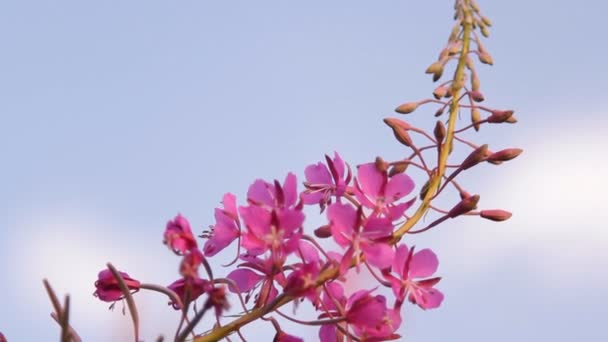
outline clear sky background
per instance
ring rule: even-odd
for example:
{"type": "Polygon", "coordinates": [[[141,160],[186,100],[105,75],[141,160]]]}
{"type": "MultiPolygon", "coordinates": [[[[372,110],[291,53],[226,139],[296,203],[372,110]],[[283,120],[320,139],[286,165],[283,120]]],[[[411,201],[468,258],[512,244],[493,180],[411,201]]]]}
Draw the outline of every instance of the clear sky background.
{"type": "MultiPolygon", "coordinates": [[[[305,166],[336,150],[353,165],[371,161],[378,154],[394,159],[405,154],[382,122],[401,103],[429,96],[434,84],[423,71],[436,57],[451,30],[452,1],[4,1],[0,3],[0,294],[0,329],[11,341],[54,340],[60,331],[49,316],[51,308],[40,281],[46,276],[60,293],[72,293],[72,323],[86,341],[130,340],[130,319],[91,296],[97,273],[109,261],[143,281],[168,284],[177,279],[178,260],[161,243],[165,223],[179,211],[188,217],[197,233],[213,223],[213,209],[227,190],[242,198],[248,186],[255,178],[282,178],[290,170],[301,176],[305,166]]],[[[518,145],[527,152],[507,166],[478,168],[465,178],[470,190],[481,194],[483,207],[501,207],[515,212],[511,221],[499,224],[471,219],[453,220],[415,241],[421,247],[432,247],[440,257],[441,289],[447,296],[441,309],[425,312],[412,307],[405,312],[403,333],[412,341],[608,341],[608,245],[606,191],[608,129],[605,3],[597,0],[479,1],[483,11],[495,24],[487,44],[496,62],[493,68],[479,67],[488,105],[516,109],[519,125],[481,130],[477,141],[487,141],[494,150],[518,145]]],[[[179,316],[156,294],[139,293],[143,337],[149,342],[160,333],[170,336],[179,316]]],[[[271,339],[273,332],[269,325],[243,331],[254,341],[271,339]]],[[[431,112],[420,110],[411,119],[432,126],[431,112]]],[[[286,328],[310,341],[316,341],[316,331],[286,328]]]]}

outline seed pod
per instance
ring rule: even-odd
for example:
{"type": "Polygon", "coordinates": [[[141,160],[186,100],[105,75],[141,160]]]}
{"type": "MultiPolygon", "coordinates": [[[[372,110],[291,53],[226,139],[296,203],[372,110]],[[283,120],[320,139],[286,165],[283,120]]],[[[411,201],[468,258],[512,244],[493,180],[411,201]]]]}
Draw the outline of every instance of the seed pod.
{"type": "Polygon", "coordinates": [[[498,222],[508,220],[512,215],[510,212],[498,209],[494,209],[492,210],[482,210],[479,215],[483,218],[498,222]]]}
{"type": "Polygon", "coordinates": [[[448,212],[448,217],[453,218],[467,213],[476,208],[479,201],[480,197],[479,195],[473,195],[463,199],[455,206],[448,212]]]}
{"type": "Polygon", "coordinates": [[[485,144],[472,151],[462,163],[461,166],[462,170],[466,170],[476,165],[485,159],[488,151],[488,146],[489,145],[485,144]]]}
{"type": "Polygon", "coordinates": [[[398,113],[403,114],[407,114],[411,113],[416,110],[419,105],[419,103],[417,102],[410,102],[403,104],[396,108],[395,111],[398,113]]]}

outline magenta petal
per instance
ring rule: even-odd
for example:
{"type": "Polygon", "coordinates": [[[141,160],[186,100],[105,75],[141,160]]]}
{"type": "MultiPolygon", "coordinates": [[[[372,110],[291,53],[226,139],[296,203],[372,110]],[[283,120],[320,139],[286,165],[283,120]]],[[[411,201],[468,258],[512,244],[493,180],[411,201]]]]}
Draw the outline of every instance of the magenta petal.
{"type": "Polygon", "coordinates": [[[226,193],[223,197],[222,202],[224,209],[229,215],[233,216],[233,220],[238,218],[237,214],[236,197],[234,194],[230,193],[226,193]]]}
{"type": "Polygon", "coordinates": [[[284,196],[285,200],[285,207],[291,207],[295,205],[298,197],[297,188],[297,179],[294,174],[290,172],[286,177],[284,182],[283,189],[284,196]]]}
{"type": "Polygon", "coordinates": [[[395,175],[389,179],[385,191],[385,197],[387,202],[393,202],[403,197],[411,192],[414,188],[414,183],[412,179],[408,175],[404,173],[400,173],[395,175]]]}
{"type": "Polygon", "coordinates": [[[271,218],[271,214],[263,208],[257,206],[240,207],[240,213],[245,224],[247,229],[259,237],[266,235],[270,230],[271,218]]]}
{"type": "Polygon", "coordinates": [[[332,179],[327,166],[320,162],[319,163],[310,165],[306,167],[305,171],[305,175],[307,182],[314,185],[321,184],[325,185],[332,184],[332,179]]]}
{"type": "Polygon", "coordinates": [[[302,260],[306,263],[319,263],[320,261],[319,253],[317,249],[310,243],[300,239],[299,244],[299,252],[300,250],[302,260]]]}
{"type": "Polygon", "coordinates": [[[345,163],[337,152],[334,152],[333,164],[337,174],[341,177],[343,177],[345,173],[345,163]]]}
{"type": "Polygon", "coordinates": [[[335,203],[329,206],[327,215],[331,225],[331,230],[333,238],[340,246],[345,247],[350,244],[350,238],[357,220],[357,212],[352,206],[348,204],[335,203]]]}
{"type": "Polygon", "coordinates": [[[419,297],[422,301],[419,303],[417,303],[421,308],[426,309],[432,309],[436,308],[440,306],[444,298],[443,293],[436,289],[432,288],[425,291],[423,291],[419,297]]]}
{"type": "Polygon", "coordinates": [[[303,192],[301,196],[303,203],[307,205],[318,204],[325,198],[325,193],[322,191],[319,191],[310,193],[303,192]]]}
{"type": "Polygon", "coordinates": [[[358,165],[358,181],[364,194],[371,198],[375,200],[378,197],[382,194],[382,190],[386,177],[379,171],[374,163],[367,163],[369,164],[358,165]]]}
{"type": "Polygon", "coordinates": [[[305,218],[303,213],[301,211],[289,209],[285,209],[278,212],[278,217],[280,228],[286,231],[288,235],[294,230],[302,226],[305,218]]]}
{"type": "Polygon", "coordinates": [[[438,266],[438,261],[437,257],[434,252],[429,249],[422,249],[414,254],[410,263],[409,278],[424,278],[432,276],[437,270],[438,266]]]}
{"type": "Polygon", "coordinates": [[[405,266],[409,255],[409,251],[407,246],[405,244],[401,244],[397,249],[395,255],[392,266],[392,271],[398,274],[402,279],[408,277],[404,273],[405,266]]]}
{"type": "Polygon", "coordinates": [[[399,205],[392,205],[388,207],[388,216],[391,221],[394,221],[400,219],[404,214],[407,209],[411,207],[411,206],[415,200],[415,198],[407,202],[398,204],[399,205]]]}
{"type": "Polygon", "coordinates": [[[334,324],[325,324],[327,325],[322,325],[319,331],[319,338],[321,342],[336,342],[337,339],[336,328],[334,324]]]}
{"type": "Polygon", "coordinates": [[[234,286],[229,286],[229,290],[234,293],[240,292],[242,293],[250,291],[252,288],[264,278],[264,276],[258,274],[248,269],[243,268],[237,269],[231,272],[226,278],[230,279],[235,282],[239,289],[232,287],[234,286]]]}
{"type": "Polygon", "coordinates": [[[248,200],[253,202],[257,204],[263,204],[269,206],[274,206],[274,198],[272,194],[274,193],[274,187],[270,184],[258,178],[248,189],[247,196],[248,200]]]}
{"type": "Polygon", "coordinates": [[[395,253],[391,246],[385,243],[380,243],[377,242],[373,243],[361,243],[361,249],[365,255],[366,259],[370,264],[379,268],[384,269],[390,267],[395,255],[395,253]]]}
{"type": "Polygon", "coordinates": [[[362,235],[369,238],[376,238],[385,237],[391,234],[393,229],[393,225],[390,219],[383,217],[372,216],[368,218],[364,225],[364,230],[362,235]]]}

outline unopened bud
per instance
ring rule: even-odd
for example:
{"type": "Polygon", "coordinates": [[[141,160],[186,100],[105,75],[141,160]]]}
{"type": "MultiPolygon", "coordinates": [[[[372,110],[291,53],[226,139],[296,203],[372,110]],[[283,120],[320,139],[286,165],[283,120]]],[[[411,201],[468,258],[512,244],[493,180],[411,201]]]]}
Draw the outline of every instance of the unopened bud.
{"type": "Polygon", "coordinates": [[[459,195],[461,199],[462,200],[471,196],[469,193],[463,190],[460,190],[459,195]]]}
{"type": "Polygon", "coordinates": [[[475,209],[479,201],[480,197],[479,195],[473,195],[463,199],[455,206],[448,212],[448,217],[453,218],[467,213],[475,209]]]}
{"type": "Polygon", "coordinates": [[[488,18],[484,16],[481,17],[483,23],[488,26],[491,27],[492,25],[492,23],[489,18],[488,18]]]}
{"type": "Polygon", "coordinates": [[[515,116],[513,115],[511,116],[504,122],[512,124],[517,123],[517,120],[515,116]]]}
{"type": "Polygon", "coordinates": [[[477,102],[481,102],[485,99],[482,93],[478,91],[470,91],[469,94],[470,98],[474,101],[477,102]]]}
{"type": "Polygon", "coordinates": [[[496,110],[492,111],[490,116],[487,118],[488,123],[502,123],[509,119],[508,118],[512,116],[514,112],[511,110],[503,110],[505,111],[499,110],[496,110]]]}
{"type": "Polygon", "coordinates": [[[395,111],[398,113],[403,114],[407,114],[411,113],[416,110],[419,105],[419,103],[417,102],[410,102],[403,104],[396,108],[395,111]]]}
{"type": "Polygon", "coordinates": [[[391,177],[397,174],[398,174],[405,172],[410,163],[404,162],[397,162],[395,163],[394,163],[390,170],[388,174],[389,177],[391,177]]]}
{"type": "Polygon", "coordinates": [[[471,80],[471,86],[473,91],[479,91],[480,85],[480,80],[476,73],[473,73],[471,80]]]}
{"type": "Polygon", "coordinates": [[[482,210],[479,215],[483,218],[498,222],[508,220],[512,215],[510,212],[498,209],[493,209],[495,210],[482,210]]]}
{"type": "Polygon", "coordinates": [[[422,187],[419,195],[421,200],[423,200],[426,196],[429,190],[430,182],[430,178],[422,187]]]}
{"type": "Polygon", "coordinates": [[[412,145],[412,141],[407,131],[409,129],[410,125],[405,122],[398,119],[392,118],[387,118],[383,120],[393,131],[395,138],[400,142],[405,145],[409,147],[412,145]]]}
{"type": "Polygon", "coordinates": [[[461,26],[458,24],[456,24],[453,28],[449,37],[449,41],[451,42],[456,41],[457,38],[460,33],[461,29],[461,26]]]}
{"type": "Polygon", "coordinates": [[[433,74],[433,82],[435,82],[441,78],[443,72],[443,68],[437,72],[433,74]]]}
{"type": "Polygon", "coordinates": [[[508,148],[510,149],[505,149],[494,153],[489,156],[488,156],[487,160],[490,162],[495,161],[508,161],[513,159],[520,155],[523,151],[522,149],[516,148],[508,148]]]}
{"type": "Polygon", "coordinates": [[[479,110],[475,107],[471,109],[471,121],[476,131],[479,131],[480,127],[481,116],[479,110]]]}
{"type": "Polygon", "coordinates": [[[438,60],[442,60],[448,57],[449,57],[449,50],[448,48],[444,48],[440,53],[438,59],[438,60]]]}
{"type": "Polygon", "coordinates": [[[375,165],[377,170],[383,173],[387,171],[389,166],[390,165],[379,156],[375,158],[375,165]]]}
{"type": "Polygon", "coordinates": [[[467,158],[462,162],[461,167],[464,171],[476,165],[485,159],[488,150],[488,146],[489,145],[485,144],[476,149],[467,156],[467,158]]]}
{"type": "Polygon", "coordinates": [[[443,68],[443,64],[440,62],[436,62],[432,64],[426,69],[425,73],[430,74],[434,74],[442,70],[443,68]]]}
{"type": "Polygon", "coordinates": [[[434,135],[436,139],[438,144],[441,144],[443,141],[445,137],[446,133],[446,129],[442,121],[438,120],[435,126],[434,131],[434,135]]]}
{"type": "Polygon", "coordinates": [[[329,225],[324,225],[314,230],[314,235],[319,238],[326,238],[331,237],[331,229],[329,225]]]}
{"type": "Polygon", "coordinates": [[[461,41],[458,41],[450,45],[448,49],[449,55],[454,55],[460,53],[461,49],[461,41]]]}
{"type": "Polygon", "coordinates": [[[442,115],[444,111],[445,107],[442,107],[438,109],[434,115],[436,117],[438,117],[442,115]]]}
{"type": "Polygon", "coordinates": [[[436,88],[433,93],[434,97],[438,100],[442,98],[447,94],[448,88],[444,86],[440,86],[436,88]]]}
{"type": "Polygon", "coordinates": [[[452,94],[453,93],[457,93],[456,92],[464,87],[464,80],[462,79],[456,79],[452,82],[450,90],[452,94]]]}
{"type": "Polygon", "coordinates": [[[479,57],[480,62],[485,63],[483,64],[493,65],[493,60],[490,54],[486,52],[481,52],[480,50],[479,57]]]}
{"type": "Polygon", "coordinates": [[[485,26],[480,26],[480,28],[481,32],[484,37],[488,38],[490,34],[490,32],[487,26],[483,25],[485,26]]]}

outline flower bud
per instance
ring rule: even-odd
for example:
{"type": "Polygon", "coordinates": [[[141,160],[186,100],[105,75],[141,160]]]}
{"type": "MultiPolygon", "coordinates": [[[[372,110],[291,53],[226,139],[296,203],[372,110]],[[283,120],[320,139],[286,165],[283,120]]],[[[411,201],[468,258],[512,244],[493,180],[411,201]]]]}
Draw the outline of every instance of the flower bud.
{"type": "Polygon", "coordinates": [[[517,120],[515,116],[513,115],[511,116],[504,122],[512,124],[517,123],[517,120]]]}
{"type": "Polygon", "coordinates": [[[434,97],[438,100],[442,98],[447,94],[448,88],[444,86],[440,86],[436,88],[433,93],[434,97]]]}
{"type": "Polygon", "coordinates": [[[504,221],[510,218],[512,215],[510,212],[498,209],[493,209],[495,210],[482,210],[479,215],[483,218],[494,221],[501,222],[499,221],[504,221]]]}
{"type": "Polygon", "coordinates": [[[479,91],[480,85],[480,80],[476,73],[473,73],[473,75],[471,79],[471,86],[473,91],[479,91]]]}
{"type": "Polygon", "coordinates": [[[430,74],[435,74],[442,71],[443,69],[443,64],[440,62],[435,62],[429,66],[426,70],[425,73],[430,74]]]}
{"type": "Polygon", "coordinates": [[[382,172],[383,173],[387,171],[389,166],[390,165],[379,156],[375,158],[375,165],[378,171],[382,172]]]}
{"type": "Polygon", "coordinates": [[[434,115],[436,117],[438,117],[442,115],[445,109],[445,107],[442,107],[438,109],[434,115]]]}
{"type": "Polygon", "coordinates": [[[480,26],[480,28],[481,32],[484,37],[488,38],[490,34],[488,27],[484,25],[485,26],[480,26]]]}
{"type": "Polygon", "coordinates": [[[396,118],[385,118],[383,121],[390,127],[394,129],[396,127],[400,127],[406,130],[409,130],[411,127],[411,125],[404,121],[396,118]]]}
{"type": "Polygon", "coordinates": [[[503,111],[499,110],[496,110],[492,111],[490,116],[487,118],[488,123],[502,123],[506,121],[510,117],[514,114],[514,111],[510,110],[505,110],[503,111]]]}
{"type": "Polygon", "coordinates": [[[412,145],[412,141],[407,131],[410,126],[406,123],[400,120],[391,118],[388,118],[383,120],[393,131],[395,138],[400,142],[406,146],[410,147],[412,145]]]}
{"type": "Polygon", "coordinates": [[[490,54],[486,52],[481,52],[480,50],[479,57],[480,62],[485,63],[483,64],[493,65],[493,60],[490,54]]]}
{"type": "Polygon", "coordinates": [[[416,110],[419,105],[419,103],[417,102],[410,102],[403,104],[396,108],[395,111],[398,113],[403,114],[407,114],[411,113],[416,110]]]}
{"type": "Polygon", "coordinates": [[[435,126],[434,131],[434,135],[436,139],[438,144],[441,144],[443,141],[445,137],[446,133],[446,129],[442,121],[438,120],[435,126]]]}
{"type": "Polygon", "coordinates": [[[478,91],[471,91],[470,90],[469,95],[473,101],[477,102],[481,102],[485,99],[482,93],[478,91]]]}
{"type": "Polygon", "coordinates": [[[488,18],[484,16],[481,17],[483,23],[487,26],[490,27],[492,26],[492,23],[489,18],[488,18]]]}
{"type": "Polygon", "coordinates": [[[481,116],[479,110],[476,108],[472,108],[471,111],[471,121],[474,126],[475,131],[479,131],[480,127],[481,116]]]}
{"type": "Polygon", "coordinates": [[[388,174],[389,177],[391,177],[397,174],[405,172],[407,168],[409,165],[409,163],[405,162],[398,162],[394,163],[390,170],[388,174]]]}
{"type": "Polygon", "coordinates": [[[453,218],[467,213],[470,211],[475,209],[479,201],[480,197],[479,195],[473,195],[463,199],[455,206],[448,212],[448,217],[453,218]]]}
{"type": "Polygon", "coordinates": [[[464,171],[476,165],[485,159],[488,150],[488,146],[489,145],[485,144],[476,149],[467,156],[467,158],[462,162],[461,167],[464,171]]]}
{"type": "Polygon", "coordinates": [[[331,233],[331,229],[329,225],[324,225],[314,230],[314,235],[319,238],[323,239],[324,238],[328,238],[332,236],[331,233]]]}
{"type": "Polygon", "coordinates": [[[510,149],[505,149],[494,153],[489,156],[488,156],[487,160],[490,162],[495,161],[499,161],[501,162],[511,160],[515,158],[520,155],[523,151],[522,149],[514,148],[508,148],[510,149]]]}

